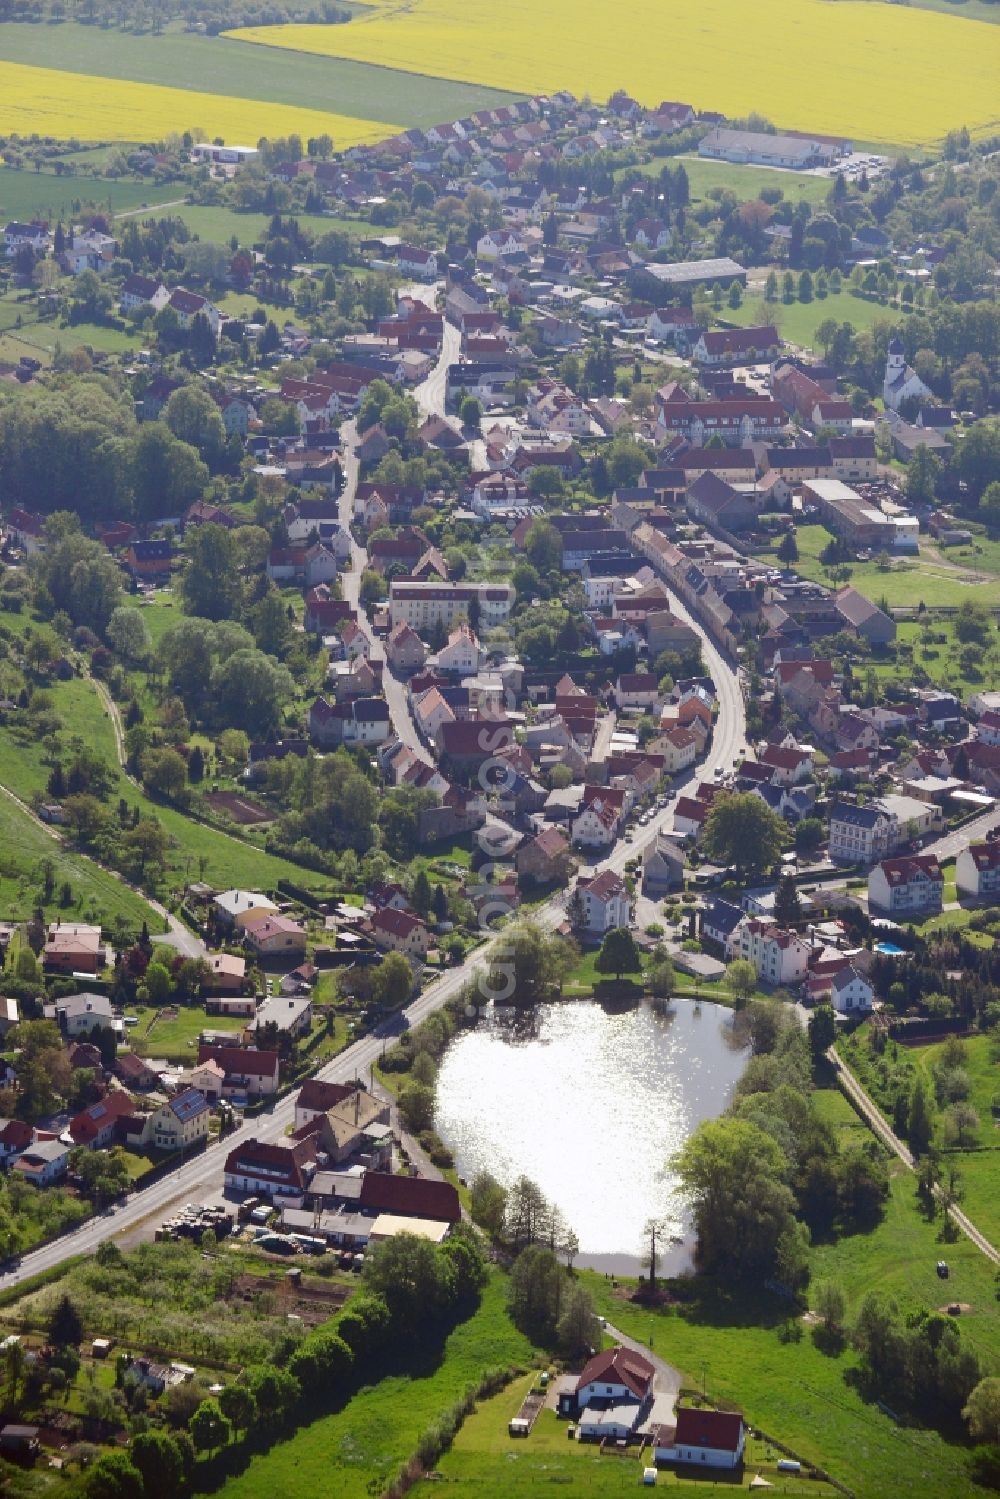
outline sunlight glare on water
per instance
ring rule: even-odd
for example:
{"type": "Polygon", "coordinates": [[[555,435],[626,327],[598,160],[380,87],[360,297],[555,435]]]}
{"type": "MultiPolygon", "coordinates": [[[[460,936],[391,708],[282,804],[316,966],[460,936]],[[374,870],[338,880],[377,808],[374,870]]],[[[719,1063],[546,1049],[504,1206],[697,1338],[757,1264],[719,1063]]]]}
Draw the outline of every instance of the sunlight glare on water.
{"type": "MultiPolygon", "coordinates": [[[[664,1214],[670,1235],[682,1237],[687,1227],[668,1161],[700,1121],[725,1110],[748,1055],[732,1035],[732,1013],[720,1006],[679,1001],[665,1017],[645,1005],[623,1012],[607,1011],[593,1002],[548,1005],[513,1022],[485,1021],[453,1042],[442,1062],[437,1085],[437,1131],[455,1153],[457,1170],[467,1181],[486,1168],[507,1186],[523,1172],[558,1206],[581,1243],[580,1263],[627,1273],[636,1269],[646,1218],[664,1214]]],[[[689,1264],[689,1249],[668,1246],[663,1271],[677,1271],[689,1264]]]]}

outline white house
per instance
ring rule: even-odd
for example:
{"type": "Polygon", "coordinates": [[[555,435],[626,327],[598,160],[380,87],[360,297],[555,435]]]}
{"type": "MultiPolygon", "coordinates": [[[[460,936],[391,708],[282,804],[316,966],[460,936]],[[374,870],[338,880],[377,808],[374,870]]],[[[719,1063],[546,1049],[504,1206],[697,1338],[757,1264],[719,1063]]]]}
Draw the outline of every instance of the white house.
{"type": "Polygon", "coordinates": [[[45,255],[49,244],[49,231],[45,225],[33,223],[20,223],[13,220],[4,227],[4,247],[7,258],[14,258],[23,249],[27,248],[37,255],[45,255]]]}
{"type": "Polygon", "coordinates": [[[218,308],[202,295],[178,287],[172,293],[166,305],[174,312],[182,329],[189,329],[195,318],[200,315],[206,317],[214,337],[218,339],[222,321],[222,314],[218,308]]]}
{"type": "Polygon", "coordinates": [[[47,1139],[34,1142],[18,1156],[11,1167],[21,1178],[37,1186],[43,1187],[62,1178],[67,1173],[70,1145],[59,1139],[47,1139]]]}
{"type": "Polygon", "coordinates": [[[431,251],[410,245],[400,245],[397,252],[397,263],[400,271],[405,275],[410,275],[422,280],[432,280],[437,276],[438,270],[437,256],[431,251]]]}
{"type": "Polygon", "coordinates": [[[474,675],[478,673],[482,655],[480,643],[476,634],[464,623],[450,633],[447,643],[437,654],[434,663],[439,671],[460,676],[474,675]]]}
{"type": "Polygon", "coordinates": [[[770,984],[778,986],[793,986],[803,982],[808,972],[809,945],[793,931],[784,929],[771,922],[747,916],[735,929],[732,940],[734,951],[741,958],[752,962],[760,978],[770,984]]]}
{"type": "Polygon", "coordinates": [[[889,852],[891,832],[890,818],[877,803],[860,806],[838,802],[831,807],[829,830],[829,853],[833,861],[853,863],[870,863],[889,852]]]}
{"type": "Polygon", "coordinates": [[[614,1440],[626,1440],[649,1409],[653,1395],[654,1365],[636,1351],[619,1346],[597,1354],[585,1365],[573,1389],[559,1394],[559,1413],[578,1417],[581,1439],[599,1440],[608,1437],[614,1440]]]}
{"type": "Polygon", "coordinates": [[[996,895],[1000,890],[1000,839],[971,844],[960,852],[956,860],[955,879],[957,890],[963,894],[978,898],[996,895]]]}
{"type": "Polygon", "coordinates": [[[579,897],[584,917],[584,932],[593,935],[602,936],[610,930],[628,926],[631,913],[629,895],[623,880],[611,870],[605,870],[592,878],[578,880],[576,893],[579,897]]]}
{"type": "Polygon", "coordinates": [[[157,279],[148,278],[134,273],[126,278],[122,287],[120,306],[124,314],[147,305],[152,306],[158,313],[170,300],[170,291],[157,279]]]}
{"type": "Polygon", "coordinates": [[[176,1095],[165,1103],[150,1116],[145,1138],[157,1149],[168,1151],[180,1150],[208,1138],[211,1109],[207,1099],[201,1091],[192,1087],[176,1095]]]}
{"type": "Polygon", "coordinates": [[[868,875],[868,893],[869,907],[893,915],[921,914],[942,911],[944,876],[937,859],[933,854],[903,856],[882,860],[868,875]]]}
{"type": "Polygon", "coordinates": [[[833,975],[831,982],[831,1003],[836,1012],[847,1014],[871,1010],[875,993],[872,986],[861,972],[850,963],[833,975]]]}
{"type": "MultiPolygon", "coordinates": [[[[655,1449],[655,1460],[688,1464],[701,1468],[735,1469],[742,1462],[746,1433],[742,1417],[739,1413],[713,1411],[684,1406],[678,1409],[672,1443],[662,1445],[659,1436],[655,1449]]],[[[671,1428],[660,1428],[661,1436],[671,1428]]]]}
{"type": "Polygon", "coordinates": [[[655,708],[658,700],[658,682],[654,673],[624,673],[619,675],[615,687],[615,698],[619,710],[630,708],[646,710],[655,708]]]}
{"type": "Polygon", "coordinates": [[[486,232],[476,243],[476,258],[480,260],[493,261],[501,261],[516,256],[523,256],[526,252],[526,242],[517,234],[510,230],[494,230],[486,232]]]}
{"type": "Polygon", "coordinates": [[[612,846],[617,839],[624,809],[625,795],[624,790],[612,790],[591,787],[585,789],[585,801],[580,811],[573,820],[571,829],[573,842],[587,847],[604,848],[612,846]]]}

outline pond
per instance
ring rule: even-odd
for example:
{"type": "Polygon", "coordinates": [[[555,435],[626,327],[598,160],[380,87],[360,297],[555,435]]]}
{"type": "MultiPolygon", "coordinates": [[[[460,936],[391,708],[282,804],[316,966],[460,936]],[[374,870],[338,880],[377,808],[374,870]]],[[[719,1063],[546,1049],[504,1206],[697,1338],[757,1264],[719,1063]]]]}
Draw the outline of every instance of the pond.
{"type": "Polygon", "coordinates": [[[442,1061],[437,1084],[437,1130],[453,1151],[459,1173],[468,1181],[485,1168],[506,1185],[525,1173],[560,1210],[581,1243],[578,1263],[621,1274],[636,1274],[642,1253],[643,1225],[651,1215],[664,1216],[668,1226],[661,1272],[678,1273],[691,1264],[690,1229],[668,1161],[702,1120],[718,1116],[726,1108],[749,1053],[734,1033],[732,1012],[719,1005],[679,1000],[663,1015],[645,1004],[622,1012],[592,1002],[558,1003],[512,1018],[487,1018],[452,1042],[442,1061]]]}

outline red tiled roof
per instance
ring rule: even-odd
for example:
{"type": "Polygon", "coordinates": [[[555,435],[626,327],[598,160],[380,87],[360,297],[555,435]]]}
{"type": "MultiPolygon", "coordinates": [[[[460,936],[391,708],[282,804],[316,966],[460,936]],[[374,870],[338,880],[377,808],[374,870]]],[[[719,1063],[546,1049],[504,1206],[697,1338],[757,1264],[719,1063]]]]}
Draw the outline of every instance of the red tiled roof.
{"type": "Polygon", "coordinates": [[[638,1398],[645,1396],[650,1386],[655,1372],[653,1364],[637,1352],[619,1346],[596,1355],[585,1365],[576,1385],[577,1392],[592,1383],[606,1383],[623,1385],[638,1398]]]}
{"type": "Polygon", "coordinates": [[[743,1425],[742,1416],[738,1413],[702,1410],[691,1407],[681,1407],[676,1413],[675,1445],[733,1452],[737,1452],[743,1425]]]}
{"type": "Polygon", "coordinates": [[[421,1217],[454,1223],[461,1218],[461,1208],[456,1188],[449,1182],[402,1176],[368,1170],[364,1174],[358,1206],[380,1212],[388,1212],[406,1216],[421,1217]]]}

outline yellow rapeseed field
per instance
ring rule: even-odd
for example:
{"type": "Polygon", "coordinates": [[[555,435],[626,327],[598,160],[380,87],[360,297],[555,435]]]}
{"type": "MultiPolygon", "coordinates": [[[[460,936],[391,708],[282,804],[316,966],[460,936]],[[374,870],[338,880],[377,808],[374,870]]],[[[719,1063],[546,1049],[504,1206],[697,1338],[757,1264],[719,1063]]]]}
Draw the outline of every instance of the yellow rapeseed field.
{"type": "Polygon", "coordinates": [[[229,144],[255,144],[262,135],[277,137],[297,132],[304,140],[328,132],[339,147],[380,139],[395,132],[395,126],[293,106],[83,75],[0,61],[0,130],[4,134],[40,135],[87,140],[139,142],[161,139],[169,133],[201,128],[211,140],[219,136],[229,144]]]}
{"type": "Polygon", "coordinates": [[[246,28],[228,34],[244,40],[377,64],[401,70],[530,93],[567,89],[601,100],[623,87],[646,105],[672,98],[739,117],[757,109],[787,128],[846,134],[860,140],[905,145],[931,144],[963,123],[980,136],[1000,126],[1000,26],[869,0],[634,0],[618,6],[599,0],[368,0],[372,10],[347,24],[246,28]]]}

